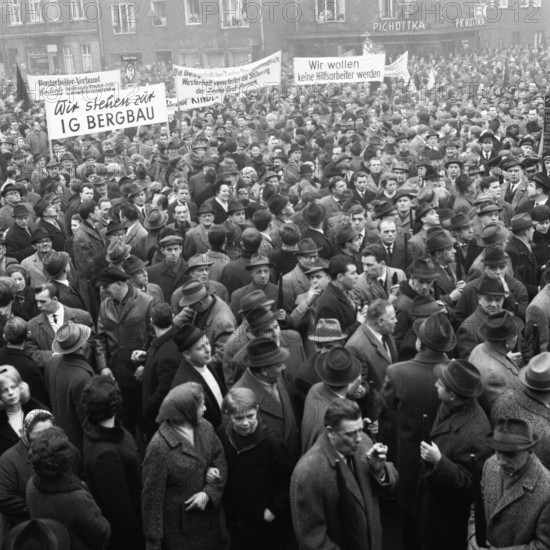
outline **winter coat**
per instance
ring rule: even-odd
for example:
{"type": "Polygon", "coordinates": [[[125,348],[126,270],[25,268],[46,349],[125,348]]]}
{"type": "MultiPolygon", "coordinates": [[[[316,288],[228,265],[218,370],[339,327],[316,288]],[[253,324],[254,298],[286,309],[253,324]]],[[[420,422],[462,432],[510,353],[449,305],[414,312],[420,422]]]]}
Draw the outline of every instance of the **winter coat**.
{"type": "Polygon", "coordinates": [[[219,550],[223,546],[219,520],[219,506],[227,477],[227,465],[224,457],[223,448],[211,424],[201,419],[194,431],[194,446],[182,437],[170,423],[163,422],[148,446],[143,466],[143,480],[142,503],[144,530],[148,545],[165,550],[180,550],[184,548],[194,548],[204,550],[219,550]],[[198,492],[204,492],[209,496],[209,501],[204,511],[186,511],[185,501],[198,492]],[[211,467],[219,469],[221,480],[211,483],[205,482],[206,471],[211,467]]]}
{"type": "Polygon", "coordinates": [[[140,459],[134,438],[119,423],[110,429],[86,422],[84,426],[84,436],[83,453],[88,485],[93,496],[102,513],[111,525],[111,535],[108,550],[138,550],[144,547],[141,518],[141,478],[140,459]]]}
{"type": "Polygon", "coordinates": [[[99,232],[85,220],[74,233],[74,251],[75,267],[79,278],[88,281],[92,280],[94,276],[98,275],[103,268],[107,267],[107,261],[105,257],[107,248],[105,241],[99,232]]]}
{"type": "Polygon", "coordinates": [[[480,470],[484,462],[492,452],[485,443],[484,436],[491,431],[489,420],[475,399],[471,399],[460,409],[452,412],[446,405],[441,404],[433,427],[430,433],[431,440],[439,447],[442,457],[438,464],[433,467],[424,462],[419,483],[417,512],[420,545],[423,550],[467,550],[468,519],[473,498],[471,454],[475,455],[476,465],[480,470]]]}
{"type": "Polygon", "coordinates": [[[71,544],[71,550],[101,550],[106,546],[110,535],[110,524],[103,515],[91,495],[86,489],[82,481],[73,474],[64,474],[61,478],[50,480],[42,480],[35,475],[29,481],[27,487],[27,505],[31,519],[50,519],[55,520],[63,524],[69,533],[71,544]]]}

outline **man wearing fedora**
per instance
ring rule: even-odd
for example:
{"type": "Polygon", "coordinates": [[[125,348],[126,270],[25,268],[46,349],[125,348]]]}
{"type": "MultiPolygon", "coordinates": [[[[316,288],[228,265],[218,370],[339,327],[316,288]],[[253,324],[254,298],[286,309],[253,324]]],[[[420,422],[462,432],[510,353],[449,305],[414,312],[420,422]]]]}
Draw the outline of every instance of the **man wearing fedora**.
{"type": "Polygon", "coordinates": [[[496,399],[507,389],[517,389],[521,388],[518,376],[521,353],[513,351],[524,326],[520,319],[505,309],[497,313],[489,315],[486,321],[479,330],[480,335],[484,341],[476,346],[470,354],[469,359],[480,371],[482,376],[483,391],[479,399],[481,405],[489,416],[496,399]]]}
{"type": "Polygon", "coordinates": [[[324,429],[312,448],[300,459],[293,473],[290,486],[290,499],[294,528],[300,546],[303,550],[354,548],[376,549],[383,548],[381,520],[378,497],[390,497],[394,492],[397,482],[397,475],[392,464],[386,462],[387,447],[379,443],[373,444],[371,440],[363,431],[363,420],[359,406],[352,400],[337,398],[324,411],[320,411],[318,421],[323,424],[324,429]]]}
{"type": "Polygon", "coordinates": [[[57,208],[49,201],[42,197],[34,206],[34,210],[38,218],[36,224],[36,228],[43,228],[49,233],[52,239],[52,245],[55,251],[63,251],[65,242],[68,236],[65,224],[58,216],[57,208]]]}
{"type": "Polygon", "coordinates": [[[461,212],[457,212],[451,219],[451,228],[455,241],[454,246],[456,253],[456,269],[457,275],[463,274],[461,278],[465,277],[467,272],[465,265],[467,248],[474,235],[473,227],[473,223],[465,213],[461,212]]]}
{"type": "Polygon", "coordinates": [[[159,240],[159,245],[160,251],[163,257],[163,261],[149,266],[146,268],[149,280],[160,287],[163,295],[167,300],[171,297],[175,290],[185,282],[185,275],[186,263],[182,256],[183,238],[177,234],[168,234],[159,240]]]}
{"type": "Polygon", "coordinates": [[[250,273],[251,279],[250,283],[234,291],[231,296],[231,310],[238,321],[239,319],[238,309],[239,311],[242,298],[251,292],[257,290],[261,290],[269,299],[278,300],[278,286],[270,282],[272,262],[266,257],[258,254],[251,257],[249,262],[244,268],[250,273]]]}
{"type": "Polygon", "coordinates": [[[141,388],[139,383],[143,374],[143,366],[136,367],[136,363],[131,360],[133,350],[146,350],[150,342],[150,321],[153,298],[139,290],[129,283],[130,276],[120,269],[110,267],[101,271],[95,282],[96,286],[101,287],[106,297],[101,303],[98,319],[98,337],[97,348],[100,367],[109,367],[120,386],[123,398],[122,419],[128,430],[134,435],[137,422],[141,420],[141,388]]]}
{"type": "Polygon", "coordinates": [[[436,298],[442,301],[448,306],[453,306],[459,299],[466,283],[464,280],[458,280],[457,276],[453,267],[456,259],[456,252],[454,247],[455,241],[449,231],[442,229],[434,229],[429,231],[426,241],[426,247],[429,254],[433,261],[437,274],[434,291],[436,298]]]}
{"type": "Polygon", "coordinates": [[[68,321],[60,327],[52,344],[52,349],[55,354],[48,362],[45,369],[45,378],[52,405],[52,412],[56,419],[57,425],[63,429],[71,442],[82,452],[84,415],[81,404],[81,396],[84,388],[94,375],[94,371],[86,359],[86,347],[92,331],[88,326],[68,321]]]}
{"type": "Polygon", "coordinates": [[[439,217],[435,208],[430,202],[423,202],[416,207],[415,216],[415,222],[419,222],[422,228],[408,240],[408,248],[407,252],[409,259],[427,257],[426,239],[428,230],[440,226],[439,217]]]}
{"type": "MultiPolygon", "coordinates": [[[[492,433],[486,436],[486,444],[496,452],[485,463],[481,482],[487,527],[487,548],[533,548],[542,549],[550,547],[550,473],[542,464],[534,452],[534,448],[539,440],[538,435],[534,434],[531,424],[525,420],[503,417],[497,421],[492,433]]],[[[476,549],[475,538],[472,534],[469,543],[476,549]]]]}
{"type": "Polygon", "coordinates": [[[119,267],[121,269],[131,277],[130,282],[138,289],[142,292],[149,295],[153,298],[153,304],[165,302],[160,286],[153,283],[149,283],[147,270],[146,269],[147,264],[137,257],[133,255],[129,255],[122,263],[119,267]]]}
{"type": "Polygon", "coordinates": [[[146,236],[143,242],[143,246],[142,246],[144,258],[147,259],[150,257],[151,251],[157,248],[158,238],[160,234],[166,226],[169,220],[169,215],[167,211],[159,208],[152,208],[148,213],[146,218],[143,223],[143,226],[146,230],[146,236]]]}
{"type": "Polygon", "coordinates": [[[508,294],[505,289],[501,278],[491,278],[485,275],[482,279],[479,287],[475,289],[477,293],[478,305],[474,312],[462,322],[457,332],[457,338],[458,342],[457,347],[458,356],[464,359],[468,358],[473,349],[483,341],[480,335],[479,331],[482,325],[486,323],[488,316],[502,311],[505,299],[508,294]]]}
{"type": "Polygon", "coordinates": [[[335,254],[339,254],[349,256],[351,260],[355,263],[358,273],[362,273],[363,269],[360,254],[362,241],[362,237],[359,232],[354,229],[350,224],[339,225],[334,237],[335,249],[335,254]]]}
{"type": "Polygon", "coordinates": [[[398,361],[398,355],[396,346],[392,336],[397,322],[394,308],[389,302],[383,299],[376,299],[368,307],[365,323],[358,327],[348,340],[346,346],[357,358],[361,366],[361,377],[364,384],[369,384],[379,392],[382,388],[388,366],[398,361]]]}
{"type": "Polygon", "coordinates": [[[207,203],[203,203],[200,207],[197,213],[199,224],[188,231],[186,234],[184,250],[184,255],[186,259],[196,254],[204,254],[209,250],[208,231],[214,222],[214,210],[211,204],[207,203]]]}
{"type": "MultiPolygon", "coordinates": [[[[198,254],[191,257],[188,262],[185,272],[187,282],[191,280],[196,280],[203,284],[210,293],[222,299],[225,303],[229,303],[229,298],[227,290],[221,283],[210,279],[210,269],[213,263],[206,254],[198,254]]],[[[181,298],[181,286],[173,293],[170,302],[175,315],[181,311],[179,304],[181,298]]]]}
{"type": "Polygon", "coordinates": [[[25,258],[33,254],[34,250],[32,243],[32,234],[30,229],[31,217],[30,211],[26,205],[22,204],[18,204],[13,208],[14,224],[7,230],[4,240],[8,256],[15,258],[19,263],[25,258]]]}
{"type": "Polygon", "coordinates": [[[182,309],[174,319],[174,324],[180,326],[185,323],[191,323],[205,332],[210,342],[213,351],[212,356],[213,366],[221,372],[225,344],[235,329],[237,324],[234,316],[229,306],[222,299],[208,291],[204,285],[197,280],[190,280],[181,287],[181,298],[179,305],[182,309]]]}
{"type": "Polygon", "coordinates": [[[43,259],[52,249],[52,239],[48,232],[42,228],[38,228],[33,231],[31,241],[35,253],[24,258],[21,264],[28,272],[30,280],[30,286],[35,288],[46,282],[46,278],[43,272],[43,259]]]}
{"type": "Polygon", "coordinates": [[[461,296],[454,309],[454,318],[457,325],[461,323],[476,310],[479,303],[476,289],[478,289],[484,276],[492,278],[499,278],[503,283],[507,295],[503,304],[503,308],[515,313],[521,318],[525,318],[525,313],[529,302],[526,288],[521,281],[508,274],[509,257],[500,246],[489,246],[483,252],[481,259],[482,272],[476,277],[470,280],[465,286],[461,296]]]}
{"type": "Polygon", "coordinates": [[[550,469],[550,352],[544,352],[533,357],[526,367],[520,370],[519,377],[522,389],[508,389],[499,396],[492,408],[491,419],[494,425],[502,417],[518,418],[529,422],[532,426],[534,431],[539,437],[539,442],[533,450],[545,468],[550,469]]]}
{"type": "Polygon", "coordinates": [[[75,278],[74,269],[71,265],[69,254],[65,252],[58,252],[53,250],[43,257],[43,274],[47,282],[51,283],[57,289],[60,303],[68,307],[75,309],[87,310],[89,306],[89,296],[81,294],[74,282],[75,278]]]}
{"type": "MultiPolygon", "coordinates": [[[[15,223],[15,207],[19,205],[24,206],[30,215],[31,212],[31,205],[25,202],[22,202],[22,195],[24,191],[23,187],[15,183],[10,182],[2,186],[0,193],[1,197],[4,199],[5,203],[0,209],[0,232],[4,233],[8,229],[12,228],[15,223]]],[[[31,228],[34,227],[31,220],[31,228]]],[[[34,218],[33,214],[31,217],[34,218]]]]}
{"type": "Polygon", "coordinates": [[[454,360],[438,365],[435,370],[437,378],[436,387],[440,403],[436,418],[429,434],[430,440],[420,442],[420,455],[424,467],[420,479],[418,502],[418,528],[420,545],[423,550],[466,550],[468,523],[472,501],[472,488],[471,455],[475,456],[476,467],[480,469],[491,452],[483,439],[491,428],[489,420],[477,401],[482,389],[480,371],[466,360],[454,360]]]}
{"type": "Polygon", "coordinates": [[[296,255],[297,259],[297,263],[293,270],[283,276],[282,282],[285,299],[292,309],[296,302],[296,298],[301,294],[306,293],[310,287],[310,280],[306,274],[307,270],[311,267],[318,261],[320,249],[311,238],[303,239],[298,242],[296,255]]]}
{"type": "Polygon", "coordinates": [[[281,348],[272,338],[258,337],[248,343],[246,347],[247,359],[247,368],[239,380],[235,383],[234,387],[245,387],[252,390],[256,397],[263,420],[272,429],[279,440],[284,443],[295,460],[300,455],[300,440],[294,412],[287,388],[281,377],[290,354],[285,348],[281,348]]]}
{"type": "Polygon", "coordinates": [[[392,303],[397,297],[400,283],[406,279],[405,273],[399,269],[386,266],[386,254],[384,248],[378,244],[372,244],[363,249],[360,254],[362,263],[363,272],[359,277],[352,291],[352,295],[356,303],[364,303],[368,304],[377,299],[389,299],[392,303]]]}
{"type": "Polygon", "coordinates": [[[130,246],[133,254],[143,260],[147,260],[145,253],[144,245],[148,232],[143,226],[139,218],[137,209],[135,205],[129,204],[121,206],[119,214],[121,223],[126,229],[126,235],[124,243],[130,246]]]}
{"type": "MultiPolygon", "coordinates": [[[[315,364],[315,369],[321,381],[312,386],[309,390],[306,397],[301,424],[302,453],[306,453],[313,445],[324,429],[321,419],[328,405],[336,399],[341,398],[346,398],[348,394],[356,392],[361,382],[361,366],[359,362],[349,350],[341,346],[335,346],[326,353],[318,355],[315,364]]],[[[366,394],[363,386],[361,393],[366,394]]]]}
{"type": "Polygon", "coordinates": [[[316,202],[312,202],[302,210],[302,218],[307,227],[302,233],[302,239],[312,239],[319,249],[319,255],[324,259],[329,260],[333,254],[333,245],[325,234],[324,229],[325,223],[327,219],[327,212],[324,206],[316,202]]]}
{"type": "Polygon", "coordinates": [[[534,253],[531,247],[535,230],[533,221],[529,213],[525,213],[515,215],[512,219],[511,224],[512,235],[506,247],[505,251],[510,257],[514,271],[514,276],[524,284],[528,293],[529,301],[535,297],[539,290],[538,281],[539,270],[534,253]]]}
{"type": "Polygon", "coordinates": [[[177,330],[173,337],[173,342],[179,351],[181,359],[171,382],[171,388],[189,382],[195,382],[203,386],[206,410],[204,416],[216,429],[221,425],[222,421],[221,405],[224,397],[227,392],[223,379],[212,365],[212,348],[205,332],[190,324],[186,323],[177,330]]]}
{"type": "Polygon", "coordinates": [[[542,205],[550,206],[550,177],[542,172],[538,172],[528,181],[528,191],[529,199],[522,204],[517,210],[518,214],[526,212],[527,213],[531,213],[534,207],[542,205]]]}
{"type": "Polygon", "coordinates": [[[382,394],[390,410],[397,412],[393,416],[393,426],[396,440],[385,442],[391,447],[396,445],[396,465],[400,478],[397,496],[402,512],[402,519],[405,548],[417,548],[416,539],[417,533],[415,519],[416,509],[417,483],[420,472],[418,447],[422,437],[423,415],[427,415],[428,425],[433,425],[439,405],[435,384],[437,379],[435,372],[436,365],[449,361],[447,354],[451,354],[456,345],[456,337],[450,323],[443,313],[436,313],[425,319],[417,319],[412,325],[417,337],[416,345],[417,353],[413,360],[395,363],[387,368],[382,394]]]}

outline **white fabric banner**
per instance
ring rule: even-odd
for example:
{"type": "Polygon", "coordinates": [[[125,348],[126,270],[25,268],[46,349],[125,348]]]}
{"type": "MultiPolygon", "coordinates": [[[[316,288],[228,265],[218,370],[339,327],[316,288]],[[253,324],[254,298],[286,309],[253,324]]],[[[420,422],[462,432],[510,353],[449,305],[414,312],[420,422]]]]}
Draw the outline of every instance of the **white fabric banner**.
{"type": "Polygon", "coordinates": [[[350,57],[301,58],[294,58],[294,80],[296,85],[308,85],[335,84],[352,82],[383,81],[384,75],[385,53],[350,57]]]}
{"type": "Polygon", "coordinates": [[[227,95],[241,95],[253,90],[269,86],[279,86],[281,79],[281,51],[250,64],[237,67],[204,69],[190,68],[174,65],[173,70],[175,82],[176,95],[180,108],[184,110],[200,108],[222,102],[227,95]]]}
{"type": "Polygon", "coordinates": [[[410,75],[408,69],[408,51],[406,51],[392,63],[386,66],[384,76],[387,77],[402,78],[407,83],[410,79],[410,75]]]}
{"type": "Polygon", "coordinates": [[[41,76],[27,75],[27,86],[30,99],[36,101],[51,101],[63,96],[71,98],[78,96],[88,96],[92,97],[99,93],[111,94],[112,93],[118,93],[121,89],[121,79],[120,70],[113,70],[93,73],[89,73],[72,75],[46,75],[41,76]]]}
{"type": "Polygon", "coordinates": [[[123,128],[160,123],[167,123],[168,113],[166,97],[165,83],[145,86],[136,86],[108,96],[104,93],[98,93],[95,97],[87,98],[82,97],[71,100],[63,96],[57,100],[45,102],[49,139],[55,139],[113,130],[123,128]]]}

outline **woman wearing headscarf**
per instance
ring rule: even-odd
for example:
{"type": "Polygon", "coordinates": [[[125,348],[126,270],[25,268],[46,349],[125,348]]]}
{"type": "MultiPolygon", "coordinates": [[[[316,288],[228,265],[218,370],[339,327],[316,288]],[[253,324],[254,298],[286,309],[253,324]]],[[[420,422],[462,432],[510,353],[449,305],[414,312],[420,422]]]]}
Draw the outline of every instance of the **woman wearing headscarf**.
{"type": "Polygon", "coordinates": [[[122,397],[117,382],[107,376],[96,376],[89,381],[82,393],[82,404],[85,417],[83,451],[88,483],[91,492],[104,515],[111,524],[111,536],[107,548],[111,550],[141,550],[144,546],[141,519],[141,478],[140,463],[135,440],[116,417],[122,406],[122,397]]]}
{"type": "Polygon", "coordinates": [[[172,389],[164,399],[156,421],[160,427],[148,446],[143,467],[143,482],[142,503],[144,530],[148,550],[179,550],[183,548],[199,548],[203,550],[218,550],[223,547],[218,508],[227,477],[227,468],[222,446],[211,424],[202,418],[205,410],[202,386],[193,382],[187,382],[172,389]]]}

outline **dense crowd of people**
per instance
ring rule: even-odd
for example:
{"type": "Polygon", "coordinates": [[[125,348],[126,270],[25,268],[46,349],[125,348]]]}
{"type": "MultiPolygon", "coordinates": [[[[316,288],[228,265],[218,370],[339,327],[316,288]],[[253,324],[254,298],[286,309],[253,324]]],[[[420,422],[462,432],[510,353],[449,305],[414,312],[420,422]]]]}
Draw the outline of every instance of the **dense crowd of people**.
{"type": "MultiPolygon", "coordinates": [[[[196,111],[172,111],[166,124],[49,141],[43,105],[33,104],[25,112],[12,96],[2,98],[6,113],[0,127],[0,501],[5,549],[40,541],[41,548],[175,550],[179,548],[249,550],[458,550],[492,548],[550,549],[550,151],[543,147],[544,96],[548,91],[548,52],[517,46],[502,52],[469,53],[448,59],[411,59],[415,85],[394,82],[310,90],[292,85],[290,66],[284,68],[284,85],[196,111]],[[424,85],[434,67],[439,79],[430,92],[424,85]]],[[[156,82],[166,69],[138,72],[139,81],[156,82]]]]}

